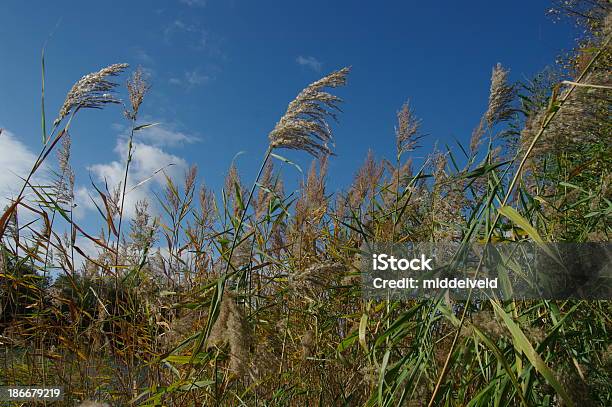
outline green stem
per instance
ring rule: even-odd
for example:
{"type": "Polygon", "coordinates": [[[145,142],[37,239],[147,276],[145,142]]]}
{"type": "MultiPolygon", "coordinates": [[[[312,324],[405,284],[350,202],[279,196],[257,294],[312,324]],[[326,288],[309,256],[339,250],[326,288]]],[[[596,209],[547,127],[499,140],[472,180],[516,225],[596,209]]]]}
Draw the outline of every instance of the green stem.
{"type": "Polygon", "coordinates": [[[268,147],[260,168],[251,188],[248,199],[242,212],[240,220],[236,229],[234,233],[234,237],[232,243],[224,272],[226,276],[228,272],[231,265],[231,259],[237,243],[240,231],[245,220],[247,212],[259,180],[262,174],[266,164],[270,157],[273,147],[268,147]]]}
{"type": "Polygon", "coordinates": [[[260,168],[251,188],[249,195],[238,224],[234,232],[234,235],[227,260],[225,269],[221,277],[221,280],[217,286],[216,298],[211,302],[210,309],[209,318],[203,334],[201,334],[196,347],[192,355],[192,361],[200,351],[209,336],[218,314],[219,306],[223,298],[225,285],[231,264],[231,260],[239,237],[239,233],[246,218],[247,212],[259,180],[262,174],[266,164],[270,157],[273,149],[270,145],[266,151],[266,152],[260,168]]]}
{"type": "MultiPolygon", "coordinates": [[[[577,86],[573,84],[564,96],[559,102],[559,108],[550,112],[542,124],[540,129],[533,139],[526,151],[509,186],[505,196],[501,203],[500,207],[505,206],[508,201],[517,182],[520,177],[522,170],[538,141],[551,122],[562,108],[564,103],[569,97],[577,86]]],[[[470,288],[466,302],[462,314],[459,325],[456,332],[450,349],[447,355],[443,369],[439,376],[432,395],[427,406],[432,407],[443,380],[448,370],[450,359],[455,347],[467,313],[467,309],[471,299],[472,293],[472,288],[470,288]]],[[[592,66],[607,47],[611,37],[612,36],[608,36],[599,49],[582,72],[575,82],[580,83],[584,78],[592,66]]],[[[496,225],[502,214],[498,211],[485,240],[485,244],[490,241],[496,225]]],[[[480,269],[482,257],[477,268],[477,274],[480,269]]],[[[478,277],[475,274],[474,278],[478,277]]]]}
{"type": "MultiPolygon", "coordinates": [[[[124,208],[125,198],[127,186],[127,182],[129,171],[130,164],[132,159],[132,152],[135,123],[132,119],[132,126],[130,136],[128,143],[128,148],[126,165],[123,182],[122,189],[121,204],[119,208],[119,216],[117,232],[117,245],[116,249],[115,264],[116,268],[118,267],[119,257],[119,251],[121,239],[121,233],[122,223],[124,208]]],[[[109,220],[112,222],[112,219],[109,220]]]]}

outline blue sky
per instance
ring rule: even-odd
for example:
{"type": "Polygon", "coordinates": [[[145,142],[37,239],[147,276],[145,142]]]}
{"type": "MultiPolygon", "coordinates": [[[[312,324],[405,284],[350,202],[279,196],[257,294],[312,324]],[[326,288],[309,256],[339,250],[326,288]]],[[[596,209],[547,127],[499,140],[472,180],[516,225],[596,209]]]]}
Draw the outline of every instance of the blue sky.
{"type": "MultiPolygon", "coordinates": [[[[555,23],[545,15],[549,1],[525,0],[508,2],[472,1],[272,1],[216,0],[120,1],[96,2],[7,0],[0,5],[0,126],[8,131],[0,139],[0,162],[11,171],[0,173],[0,192],[10,191],[10,172],[18,172],[40,147],[40,50],[53,31],[46,50],[46,104],[48,119],[51,123],[71,85],[85,74],[119,61],[142,66],[149,74],[153,87],[141,110],[147,120],[163,123],[138,139],[139,161],[135,164],[132,182],[137,182],[158,167],[172,161],[176,174],[189,164],[197,164],[206,183],[218,192],[232,157],[242,150],[237,162],[243,179],[250,183],[267,143],[267,135],[290,102],[304,86],[333,70],[350,65],[352,70],[347,87],[337,92],[346,100],[335,134],[337,156],[330,161],[330,191],[347,188],[370,148],[380,157],[393,158],[395,113],[408,98],[428,135],[416,157],[426,154],[435,143],[468,142],[471,132],[486,108],[491,67],[498,62],[511,69],[512,80],[526,79],[554,62],[556,57],[571,47],[575,33],[566,23],[555,23]]],[[[72,129],[74,166],[77,173],[77,187],[84,193],[90,175],[98,182],[104,175],[112,179],[121,170],[124,141],[122,126],[126,124],[119,108],[112,107],[103,111],[83,111],[72,129]]],[[[300,152],[281,153],[307,167],[311,158],[300,152]]],[[[290,184],[301,176],[297,171],[287,167],[283,173],[290,184]]],[[[153,181],[147,188],[160,187],[153,181]]]]}

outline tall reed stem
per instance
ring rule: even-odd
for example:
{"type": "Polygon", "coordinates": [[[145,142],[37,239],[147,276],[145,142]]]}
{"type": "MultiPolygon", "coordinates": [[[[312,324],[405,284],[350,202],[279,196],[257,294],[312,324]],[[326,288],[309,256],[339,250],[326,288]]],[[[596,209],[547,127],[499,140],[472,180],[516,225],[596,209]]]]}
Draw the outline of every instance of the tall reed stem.
{"type": "MultiPolygon", "coordinates": [[[[559,108],[551,111],[542,124],[540,129],[533,139],[526,151],[518,167],[502,201],[500,207],[502,207],[506,205],[516,185],[524,167],[535,146],[551,122],[557,115],[562,108],[565,102],[585,76],[596,61],[607,47],[610,40],[611,36],[609,35],[576,80],[571,86],[567,92],[559,102],[559,108]]],[[[470,288],[466,302],[461,317],[459,326],[455,334],[451,347],[448,352],[442,371],[439,376],[427,407],[430,407],[434,405],[435,398],[440,388],[442,382],[448,370],[450,359],[455,347],[466,316],[468,306],[471,300],[472,292],[472,288],[470,288]]],[[[485,239],[485,243],[489,242],[493,234],[495,227],[502,214],[498,211],[490,228],[485,239]]],[[[476,271],[480,270],[480,264],[476,271]]]]}

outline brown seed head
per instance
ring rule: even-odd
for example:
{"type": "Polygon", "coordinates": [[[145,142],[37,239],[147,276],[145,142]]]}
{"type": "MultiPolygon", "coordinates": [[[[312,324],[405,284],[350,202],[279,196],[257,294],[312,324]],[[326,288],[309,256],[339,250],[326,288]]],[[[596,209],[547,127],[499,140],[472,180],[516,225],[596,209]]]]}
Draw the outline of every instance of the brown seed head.
{"type": "Polygon", "coordinates": [[[510,105],[514,98],[514,88],[508,84],[508,77],[509,71],[502,67],[503,66],[499,63],[492,69],[491,83],[488,108],[485,117],[488,125],[491,126],[507,119],[512,115],[513,111],[510,105]]]}
{"type": "Polygon", "coordinates": [[[480,121],[478,126],[473,130],[470,141],[470,150],[473,154],[477,151],[480,146],[482,142],[482,137],[485,132],[485,120],[483,117],[480,121]]]}
{"type": "Polygon", "coordinates": [[[343,68],[324,77],[308,86],[289,104],[286,112],[269,134],[270,148],[285,148],[305,151],[316,157],[331,154],[331,150],[327,143],[332,143],[332,134],[331,129],[327,122],[328,117],[335,119],[335,114],[339,109],[340,98],[324,91],[323,88],[333,88],[345,85],[347,76],[350,68],[343,68]]]}
{"type": "Polygon", "coordinates": [[[423,136],[419,132],[421,121],[415,117],[414,113],[410,106],[408,100],[397,113],[397,117],[398,123],[396,129],[396,144],[398,156],[406,152],[413,151],[418,147],[418,142],[423,136]]]}
{"type": "Polygon", "coordinates": [[[145,74],[141,68],[138,68],[127,82],[127,87],[131,105],[131,111],[126,111],[126,116],[131,119],[135,120],[140,106],[142,103],[145,95],[150,88],[150,85],[145,78],[145,74]]]}
{"type": "Polygon", "coordinates": [[[244,374],[249,362],[249,352],[250,338],[247,319],[242,308],[237,305],[235,295],[227,290],[224,295],[218,317],[213,326],[208,341],[209,345],[223,346],[228,343],[230,350],[229,370],[238,376],[242,376],[244,374]]]}

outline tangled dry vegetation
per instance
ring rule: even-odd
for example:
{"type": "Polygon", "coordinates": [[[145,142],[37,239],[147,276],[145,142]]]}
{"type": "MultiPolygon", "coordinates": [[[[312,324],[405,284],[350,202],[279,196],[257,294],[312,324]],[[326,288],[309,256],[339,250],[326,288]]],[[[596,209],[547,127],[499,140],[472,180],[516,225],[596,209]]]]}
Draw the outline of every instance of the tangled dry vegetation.
{"type": "Polygon", "coordinates": [[[399,302],[363,300],[359,285],[359,248],[364,241],[417,242],[519,241],[537,238],[497,211],[504,206],[514,207],[520,220],[530,223],[544,241],[608,241],[611,229],[610,120],[610,20],[607,2],[596,2],[586,37],[569,62],[571,80],[564,82],[549,71],[524,84],[508,84],[508,71],[500,65],[493,67],[488,108],[472,134],[470,145],[456,152],[435,150],[417,167],[409,155],[420,146],[420,123],[410,105],[403,105],[396,117],[396,158],[379,161],[370,153],[347,192],[333,196],[325,189],[332,144],[330,121],[339,111],[340,99],[330,92],[346,83],[348,69],[339,70],[308,86],[297,96],[269,135],[269,145],[254,184],[246,187],[234,166],[229,170],[224,189],[216,195],[198,182],[195,166],[179,181],[166,177],[166,186],[157,203],[162,212],[154,216],[147,201],[138,202],[133,220],[125,221],[123,213],[134,134],[146,127],[139,120],[139,109],[149,87],[139,70],[126,82],[130,102],[124,113],[131,126],[124,182],[111,188],[96,188],[104,228],[100,234],[88,233],[72,219],[74,175],[70,166],[70,124],[80,110],[120,103],[113,78],[128,68],[121,63],[81,78],[70,91],[51,130],[45,133],[41,153],[21,192],[0,217],[0,384],[62,385],[66,393],[65,406],[94,400],[107,405],[262,405],[553,406],[600,406],[612,404],[612,347],[609,340],[611,307],[608,301],[452,302],[445,298],[399,302]],[[285,194],[281,173],[272,165],[281,147],[304,151],[315,157],[297,196],[285,194]],[[52,157],[58,155],[54,185],[33,185],[31,178],[52,157]],[[100,254],[92,255],[79,245],[84,239],[94,243],[100,254]]]}

